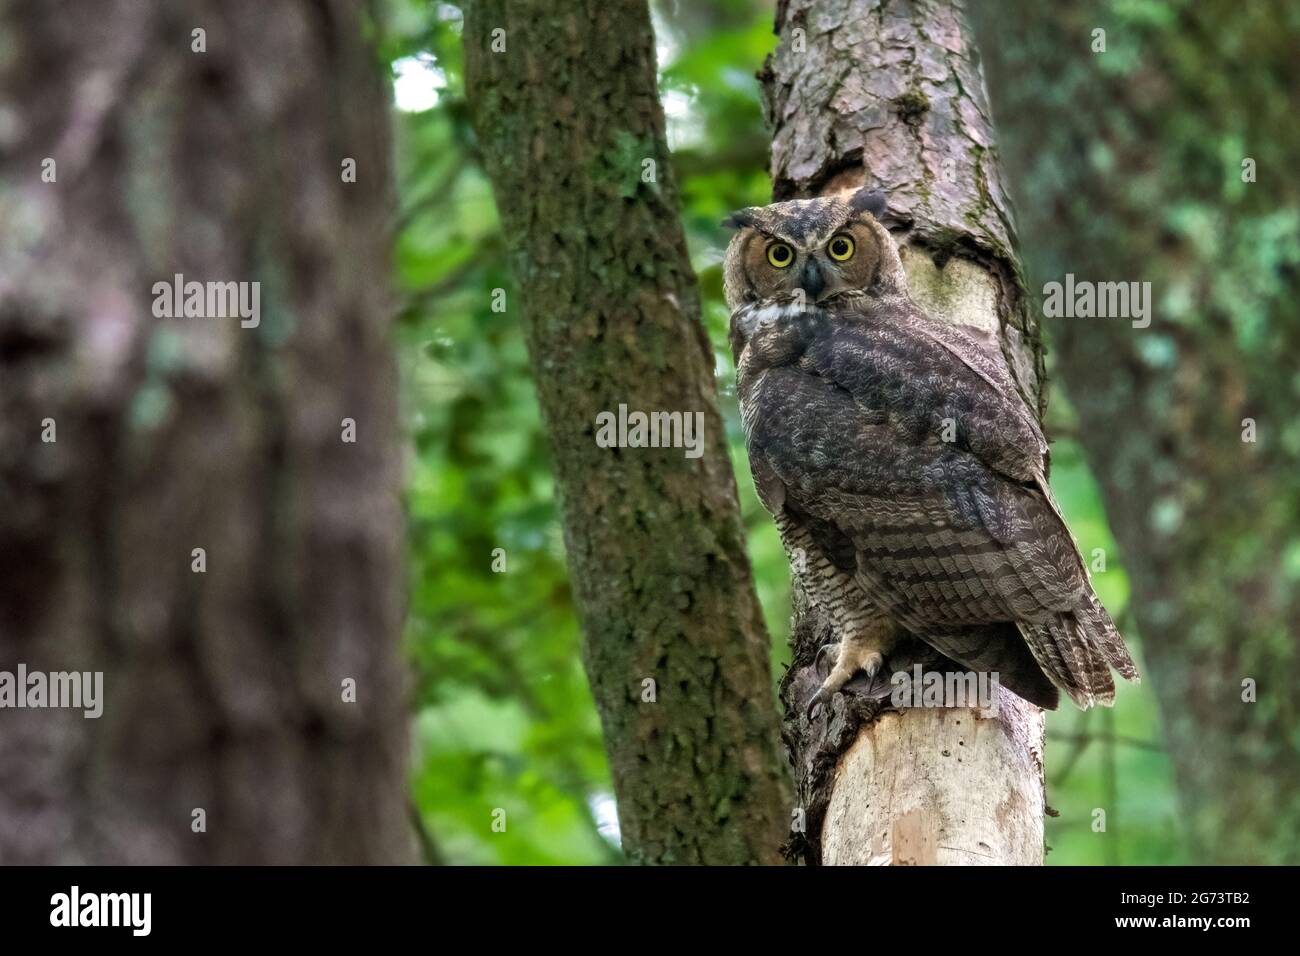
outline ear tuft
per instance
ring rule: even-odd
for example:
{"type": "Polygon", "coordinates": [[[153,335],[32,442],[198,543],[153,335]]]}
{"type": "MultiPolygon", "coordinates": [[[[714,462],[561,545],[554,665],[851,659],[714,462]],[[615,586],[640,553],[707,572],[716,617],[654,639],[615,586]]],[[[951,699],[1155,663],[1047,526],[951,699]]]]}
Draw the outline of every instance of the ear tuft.
{"type": "Polygon", "coordinates": [[[849,199],[849,206],[858,212],[866,212],[879,219],[886,209],[887,201],[886,194],[881,190],[873,190],[863,187],[849,199]]]}
{"type": "Polygon", "coordinates": [[[753,225],[754,219],[752,208],[746,208],[734,212],[725,219],[720,224],[723,228],[734,229],[739,229],[744,227],[753,225]]]}

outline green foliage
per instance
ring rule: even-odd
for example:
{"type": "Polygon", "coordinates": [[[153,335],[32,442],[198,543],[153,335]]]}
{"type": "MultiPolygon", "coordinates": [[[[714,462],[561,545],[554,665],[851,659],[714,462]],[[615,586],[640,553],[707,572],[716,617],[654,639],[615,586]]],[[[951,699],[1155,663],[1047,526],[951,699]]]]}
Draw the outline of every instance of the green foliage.
{"type": "MultiPolygon", "coordinates": [[[[579,634],[570,597],[549,458],[528,368],[525,337],[488,184],[479,170],[463,100],[458,12],[451,6],[392,0],[380,54],[404,76],[398,90],[440,84],[436,104],[419,112],[395,111],[399,206],[394,267],[402,299],[397,337],[408,443],[407,492],[410,603],[405,643],[415,671],[412,774],[413,797],[435,852],[446,862],[519,864],[612,862],[620,858],[612,841],[600,833],[595,806],[613,813],[600,728],[580,663],[579,634]],[[492,571],[494,548],[505,550],[506,571],[492,571]],[[507,309],[493,312],[493,290],[505,290],[507,309]],[[493,832],[493,812],[505,809],[505,832],[493,832]],[[421,73],[414,57],[435,69],[421,73]]],[[[746,0],[670,9],[659,20],[661,81],[691,257],[701,281],[706,326],[716,350],[719,387],[759,594],[771,634],[774,678],[788,662],[789,575],[776,530],[753,493],[736,404],[720,266],[727,235],[717,224],[732,209],[768,201],[767,142],[754,73],[773,44],[770,9],[746,0]]],[[[1049,801],[1062,815],[1048,823],[1052,863],[1102,863],[1117,851],[1126,863],[1179,861],[1167,760],[1158,749],[1091,741],[1075,759],[1070,740],[1057,740],[1048,749],[1049,801]],[[1090,831],[1092,807],[1109,806],[1108,837],[1090,831]],[[1052,777],[1071,760],[1059,785],[1052,777]]],[[[1107,572],[1095,576],[1103,599],[1122,622],[1129,589],[1095,487],[1074,443],[1057,444],[1054,482],[1084,550],[1106,548],[1107,572]]],[[[1145,687],[1121,689],[1113,736],[1126,740],[1159,741],[1152,697],[1145,687]]],[[[1101,719],[1063,711],[1048,722],[1053,738],[1102,733],[1101,719]]],[[[1053,395],[1054,406],[1068,427],[1068,409],[1053,395]]]]}

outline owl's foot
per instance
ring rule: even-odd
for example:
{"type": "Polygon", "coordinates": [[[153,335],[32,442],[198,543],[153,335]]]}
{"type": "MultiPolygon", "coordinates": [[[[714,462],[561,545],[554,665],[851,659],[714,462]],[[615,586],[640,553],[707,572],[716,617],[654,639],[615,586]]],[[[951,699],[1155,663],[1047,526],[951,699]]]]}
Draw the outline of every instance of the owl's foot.
{"type": "Polygon", "coordinates": [[[884,658],[876,643],[857,640],[846,640],[836,644],[824,644],[818,651],[814,661],[815,670],[820,674],[823,658],[834,650],[837,660],[819,689],[809,702],[806,713],[809,719],[813,718],[816,709],[830,701],[858,671],[862,671],[868,679],[873,678],[883,664],[884,658]]]}

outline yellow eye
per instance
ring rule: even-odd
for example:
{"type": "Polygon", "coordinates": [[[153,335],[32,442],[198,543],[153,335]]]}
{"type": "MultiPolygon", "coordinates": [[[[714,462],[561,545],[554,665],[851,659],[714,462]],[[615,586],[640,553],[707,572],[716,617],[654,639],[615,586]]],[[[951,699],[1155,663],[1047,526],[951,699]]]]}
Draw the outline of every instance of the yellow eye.
{"type": "Polygon", "coordinates": [[[855,249],[854,241],[848,235],[836,235],[827,246],[828,253],[833,260],[840,261],[845,261],[853,256],[855,249]]]}
{"type": "Polygon", "coordinates": [[[783,269],[789,266],[794,260],[794,254],[792,249],[788,244],[777,242],[768,247],[767,254],[768,261],[775,267],[779,269],[783,269]]]}

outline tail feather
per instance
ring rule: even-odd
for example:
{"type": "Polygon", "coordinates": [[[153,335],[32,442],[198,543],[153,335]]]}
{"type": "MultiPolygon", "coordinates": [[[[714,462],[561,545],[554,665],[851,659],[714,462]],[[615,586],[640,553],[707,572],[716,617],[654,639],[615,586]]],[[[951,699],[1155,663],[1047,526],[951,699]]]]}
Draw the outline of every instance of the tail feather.
{"type": "Polygon", "coordinates": [[[1093,594],[1089,593],[1079,609],[1055,615],[1049,620],[1038,623],[1021,622],[1020,628],[1031,651],[1047,676],[1083,710],[1096,704],[1113,705],[1115,686],[1110,672],[1112,667],[1128,680],[1138,680],[1136,667],[1112,621],[1093,594]]]}
{"type": "Polygon", "coordinates": [[[1081,666],[1058,616],[1050,621],[1038,623],[1030,622],[1018,622],[1018,626],[1027,646],[1049,680],[1063,691],[1081,708],[1086,709],[1093,703],[1087,685],[1080,678],[1081,666]]]}
{"type": "Polygon", "coordinates": [[[1116,669],[1125,679],[1136,682],[1141,681],[1135,664],[1122,638],[1106,610],[1091,592],[1086,595],[1085,603],[1076,613],[1084,623],[1085,630],[1098,650],[1110,665],[1116,669]]]}
{"type": "Polygon", "coordinates": [[[1115,688],[1108,661],[1095,639],[1075,613],[1061,615],[1061,622],[1080,662],[1082,679],[1093,702],[1108,706],[1114,703],[1115,688]]]}

